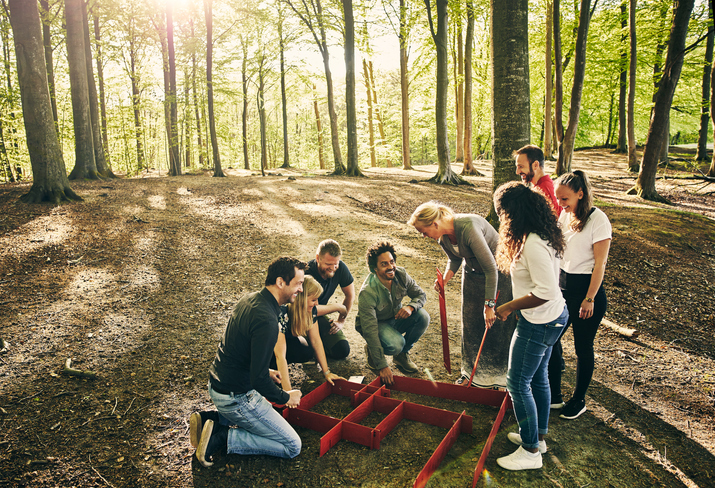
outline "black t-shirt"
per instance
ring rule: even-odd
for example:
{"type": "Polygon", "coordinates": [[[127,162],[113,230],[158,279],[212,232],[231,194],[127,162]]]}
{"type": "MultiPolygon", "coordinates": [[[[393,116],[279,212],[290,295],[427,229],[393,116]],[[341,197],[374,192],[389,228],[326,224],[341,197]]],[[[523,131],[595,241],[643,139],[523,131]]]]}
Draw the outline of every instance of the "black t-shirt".
{"type": "MultiPolygon", "coordinates": [[[[280,311],[278,319],[279,331],[285,335],[288,331],[289,334],[291,332],[290,325],[290,319],[287,306],[284,305],[280,307],[280,311]]],[[[317,312],[317,307],[313,307],[312,311],[312,315],[313,323],[315,323],[318,317],[317,312]]]]}
{"type": "Polygon", "coordinates": [[[308,264],[307,274],[315,278],[318,283],[323,287],[323,292],[317,301],[321,305],[326,305],[338,286],[338,285],[342,288],[346,287],[352,284],[354,279],[347,266],[342,260],[339,261],[339,265],[337,270],[333,277],[326,280],[321,277],[318,269],[316,260],[312,259],[308,264]]]}

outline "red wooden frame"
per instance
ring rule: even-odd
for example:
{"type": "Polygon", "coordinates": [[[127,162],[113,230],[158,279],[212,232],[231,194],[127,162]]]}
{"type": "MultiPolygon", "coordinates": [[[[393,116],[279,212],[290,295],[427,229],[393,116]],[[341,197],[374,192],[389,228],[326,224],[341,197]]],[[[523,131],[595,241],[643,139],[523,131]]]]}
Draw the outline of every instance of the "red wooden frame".
{"type": "Polygon", "coordinates": [[[417,488],[424,487],[460,434],[472,432],[472,417],[463,412],[459,414],[449,411],[391,398],[392,390],[489,406],[500,407],[475,469],[472,487],[476,486],[495,436],[498,431],[507,409],[512,408],[510,397],[505,391],[476,388],[467,388],[457,385],[394,375],[394,385],[389,389],[381,384],[379,377],[367,385],[336,379],[333,386],[326,382],[302,398],[300,406],[294,409],[284,409],[283,414],[289,423],[323,433],[320,444],[320,457],[326,453],[341,440],[348,440],[378,450],[381,442],[403,419],[416,421],[449,429],[448,433],[438,446],[417,477],[413,486],[417,488]],[[350,397],[353,409],[343,420],[309,411],[315,406],[332,394],[350,397]],[[359,425],[371,412],[383,413],[387,416],[374,428],[359,425]]]}

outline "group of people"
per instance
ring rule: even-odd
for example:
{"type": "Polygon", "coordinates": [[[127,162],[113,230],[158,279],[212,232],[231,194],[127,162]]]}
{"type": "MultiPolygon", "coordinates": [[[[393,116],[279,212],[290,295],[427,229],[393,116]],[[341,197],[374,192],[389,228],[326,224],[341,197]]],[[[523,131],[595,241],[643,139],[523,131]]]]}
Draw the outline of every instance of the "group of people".
{"type": "MultiPolygon", "coordinates": [[[[475,386],[508,389],[520,430],[507,434],[510,441],[520,446],[514,453],[497,459],[497,463],[508,470],[540,469],[551,409],[561,409],[561,418],[574,419],[586,411],[585,395],[594,371],[593,341],[607,305],[603,282],[612,229],[605,214],[593,206],[593,195],[588,178],[581,170],[562,175],[555,184],[544,171],[544,153],[532,144],[515,151],[516,172],[523,181],[503,184],[494,192],[494,204],[500,223],[499,233],[480,215],[454,213],[449,207],[431,201],[418,206],[408,223],[424,236],[437,240],[448,258],[443,280],[447,284],[462,266],[462,352],[461,375],[456,384],[468,383],[480,344],[485,341],[478,371],[472,381],[475,386]],[[561,337],[572,324],[577,362],[576,386],[570,400],[564,404],[561,390],[562,356],[561,337]]],[[[270,402],[292,408],[299,406],[302,392],[292,389],[287,364],[315,359],[329,384],[340,377],[330,371],[327,360],[347,358],[351,348],[342,330],[355,298],[354,281],[337,242],[329,239],[319,244],[315,259],[307,263],[288,257],[278,258],[269,265],[263,290],[241,297],[233,312],[209,370],[209,394],[217,410],[190,415],[190,440],[202,465],[211,466],[211,455],[224,448],[230,453],[263,454],[292,459],[300,453],[301,439],[270,402]],[[329,302],[339,285],[345,298],[341,304],[329,302]]],[[[392,364],[405,373],[419,372],[409,352],[429,326],[430,318],[424,307],[427,295],[403,267],[396,266],[397,252],[390,242],[378,242],[369,247],[365,256],[369,272],[359,293],[355,330],[364,337],[367,365],[388,386],[395,380],[386,356],[392,356],[392,364]]]]}

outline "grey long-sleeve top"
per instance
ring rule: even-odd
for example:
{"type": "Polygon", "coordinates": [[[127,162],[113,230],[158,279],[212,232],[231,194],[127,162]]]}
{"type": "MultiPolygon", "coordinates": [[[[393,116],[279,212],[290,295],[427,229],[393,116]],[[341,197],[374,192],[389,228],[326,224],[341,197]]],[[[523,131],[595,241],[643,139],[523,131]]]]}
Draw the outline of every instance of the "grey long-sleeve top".
{"type": "Polygon", "coordinates": [[[377,369],[382,369],[388,365],[378,334],[378,323],[393,320],[398,311],[403,307],[402,300],[406,295],[412,300],[403,306],[410,305],[416,311],[423,307],[426,301],[426,294],[413,278],[408,275],[404,268],[398,266],[392,283],[391,290],[388,290],[374,273],[370,273],[364,282],[358,296],[358,312],[355,322],[355,328],[366,340],[371,356],[375,361],[377,369]]]}
{"type": "Polygon", "coordinates": [[[448,256],[447,268],[456,274],[464,260],[469,269],[485,274],[485,300],[496,298],[498,282],[498,270],[494,256],[498,243],[499,235],[487,220],[480,216],[472,214],[456,214],[454,220],[454,226],[457,240],[456,247],[451,242],[447,236],[442,236],[438,242],[448,256]]]}

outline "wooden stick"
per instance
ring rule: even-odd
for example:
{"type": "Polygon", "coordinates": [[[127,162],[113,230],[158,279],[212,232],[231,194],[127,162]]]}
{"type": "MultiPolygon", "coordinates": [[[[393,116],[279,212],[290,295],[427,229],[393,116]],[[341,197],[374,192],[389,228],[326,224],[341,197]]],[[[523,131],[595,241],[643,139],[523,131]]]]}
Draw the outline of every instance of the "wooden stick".
{"type": "MultiPolygon", "coordinates": [[[[482,340],[480,346],[471,375],[468,382],[466,386],[469,387],[471,386],[473,378],[475,374],[477,367],[482,351],[486,336],[489,329],[487,328],[485,322],[485,328],[482,340]]],[[[496,307],[496,302],[499,296],[500,290],[498,290],[495,299],[495,309],[496,307]]]]}
{"type": "Polygon", "coordinates": [[[97,377],[96,373],[89,371],[84,371],[72,368],[70,363],[72,363],[71,358],[67,358],[63,370],[64,373],[69,375],[83,377],[93,379],[97,377]]]}
{"type": "Polygon", "coordinates": [[[619,334],[629,338],[637,338],[639,335],[639,331],[635,329],[628,328],[620,326],[611,321],[606,319],[602,319],[602,324],[608,327],[613,330],[619,334]]]}

